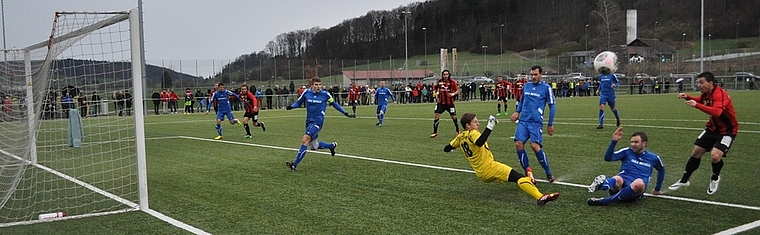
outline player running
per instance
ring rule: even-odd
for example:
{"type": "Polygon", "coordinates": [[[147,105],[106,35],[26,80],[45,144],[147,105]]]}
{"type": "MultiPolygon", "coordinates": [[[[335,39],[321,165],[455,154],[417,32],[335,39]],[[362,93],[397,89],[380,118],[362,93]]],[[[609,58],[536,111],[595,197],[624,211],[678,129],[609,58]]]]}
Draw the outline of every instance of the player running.
{"type": "Polygon", "coordinates": [[[504,113],[506,116],[508,108],[507,104],[509,91],[511,88],[512,84],[508,81],[504,80],[502,76],[498,76],[494,91],[497,97],[497,112],[496,116],[501,116],[501,107],[503,102],[504,108],[504,113]]]}
{"type": "Polygon", "coordinates": [[[601,67],[599,70],[600,74],[599,78],[600,82],[598,89],[597,88],[596,93],[599,97],[599,126],[597,126],[597,129],[603,129],[604,119],[604,115],[605,103],[608,104],[616,118],[616,126],[620,127],[620,120],[618,112],[616,108],[616,101],[615,88],[619,86],[619,81],[616,75],[612,74],[609,68],[605,67],[601,67]]]}
{"type": "Polygon", "coordinates": [[[433,132],[430,136],[431,139],[437,137],[440,115],[444,112],[448,112],[455,126],[456,134],[459,134],[459,125],[457,121],[456,111],[454,103],[454,96],[460,94],[456,80],[450,78],[450,74],[449,70],[442,70],[442,78],[438,80],[434,88],[438,95],[437,98],[437,103],[435,107],[435,112],[433,128],[433,132]]]}
{"type": "Polygon", "coordinates": [[[378,122],[376,126],[382,127],[385,113],[387,109],[388,101],[388,97],[392,98],[394,105],[396,102],[396,98],[390,90],[385,86],[387,81],[380,81],[380,87],[376,89],[374,98],[377,103],[377,109],[376,113],[377,113],[378,122]]]}
{"type": "Polygon", "coordinates": [[[240,96],[231,91],[225,89],[223,83],[219,83],[215,93],[214,92],[209,101],[217,104],[218,110],[216,117],[216,128],[218,136],[213,139],[219,140],[223,138],[221,123],[224,120],[225,116],[229,119],[230,124],[237,124],[241,126],[243,125],[238,119],[234,118],[228,96],[233,96],[240,99],[240,96]]]}
{"type": "Polygon", "coordinates": [[[326,109],[328,104],[347,117],[352,118],[357,117],[353,114],[350,114],[346,111],[336,102],[335,103],[329,92],[322,90],[322,82],[320,78],[316,77],[311,79],[310,83],[311,88],[303,92],[296,102],[286,107],[287,111],[300,107],[302,103],[306,103],[307,116],[306,117],[306,130],[302,140],[302,144],[293,162],[286,162],[286,166],[292,171],[296,171],[297,167],[306,154],[307,148],[309,146],[312,150],[328,148],[333,157],[335,154],[335,149],[337,146],[337,142],[329,143],[318,141],[318,135],[323,127],[326,109]]]}
{"type": "Polygon", "coordinates": [[[247,134],[242,138],[251,138],[250,126],[247,121],[252,120],[254,127],[261,127],[263,132],[266,130],[264,122],[259,122],[258,119],[260,105],[257,98],[248,90],[248,86],[244,84],[240,88],[240,95],[241,99],[245,106],[245,112],[243,121],[243,125],[247,134]]]}

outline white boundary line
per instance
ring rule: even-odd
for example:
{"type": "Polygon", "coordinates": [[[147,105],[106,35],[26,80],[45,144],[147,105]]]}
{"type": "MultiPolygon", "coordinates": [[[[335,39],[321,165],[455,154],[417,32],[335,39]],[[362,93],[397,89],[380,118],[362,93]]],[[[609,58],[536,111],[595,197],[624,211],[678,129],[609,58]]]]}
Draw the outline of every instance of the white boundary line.
{"type": "MultiPolygon", "coordinates": [[[[352,155],[336,153],[335,156],[371,161],[419,167],[469,173],[476,173],[472,170],[468,170],[453,168],[428,165],[398,161],[373,158],[352,155]]],[[[689,202],[699,203],[711,205],[721,206],[760,211],[760,207],[737,204],[712,201],[681,197],[670,196],[666,195],[656,195],[645,193],[646,196],[667,199],[689,202]]],[[[274,149],[293,151],[298,151],[298,149],[293,148],[247,143],[222,140],[213,140],[204,138],[185,136],[178,136],[174,137],[159,137],[161,139],[180,138],[204,141],[213,142],[221,142],[225,143],[274,149]]],[[[733,234],[749,230],[760,227],[760,220],[746,224],[716,233],[716,234],[723,235],[733,234]]],[[[567,182],[560,182],[558,181],[553,184],[557,184],[575,187],[585,188],[588,186],[567,182]]],[[[310,154],[330,154],[326,152],[314,151],[310,151],[310,154]]],[[[536,181],[547,182],[546,180],[536,179],[536,181]]],[[[159,138],[147,138],[150,139],[159,139],[159,138]]]]}
{"type": "MultiPolygon", "coordinates": [[[[476,173],[472,170],[468,170],[453,168],[436,166],[414,163],[366,157],[337,153],[336,152],[335,156],[371,161],[419,167],[460,172],[471,173],[476,173]]],[[[730,207],[760,211],[760,207],[711,201],[696,199],[662,195],[654,195],[646,193],[646,196],[691,202],[714,205],[730,207]]],[[[180,138],[204,141],[213,142],[221,142],[225,143],[274,149],[294,151],[298,151],[298,149],[284,147],[265,145],[250,143],[238,142],[223,140],[216,140],[196,137],[184,136],[178,136],[174,137],[162,137],[165,138],[180,138]]],[[[556,184],[584,188],[589,186],[584,185],[567,182],[560,182],[558,181],[553,184],[556,184]]],[[[322,154],[329,155],[329,152],[313,151],[308,151],[312,154],[322,154]]],[[[537,179],[537,181],[546,182],[545,180],[537,179]]]]}

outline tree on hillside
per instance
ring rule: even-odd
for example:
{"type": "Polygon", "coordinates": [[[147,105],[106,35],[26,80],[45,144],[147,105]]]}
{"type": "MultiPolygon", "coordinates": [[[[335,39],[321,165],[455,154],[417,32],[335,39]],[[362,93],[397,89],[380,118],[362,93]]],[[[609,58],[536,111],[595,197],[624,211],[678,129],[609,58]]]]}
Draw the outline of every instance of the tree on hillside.
{"type": "Polygon", "coordinates": [[[172,72],[171,74],[170,70],[164,70],[162,78],[162,84],[161,88],[164,89],[168,89],[172,88],[172,72]]]}
{"type": "Polygon", "coordinates": [[[607,36],[606,43],[606,47],[607,49],[611,48],[613,37],[625,32],[625,27],[624,23],[625,15],[621,10],[619,6],[615,1],[609,0],[599,0],[597,3],[597,9],[591,13],[599,17],[600,23],[597,29],[607,36]]]}

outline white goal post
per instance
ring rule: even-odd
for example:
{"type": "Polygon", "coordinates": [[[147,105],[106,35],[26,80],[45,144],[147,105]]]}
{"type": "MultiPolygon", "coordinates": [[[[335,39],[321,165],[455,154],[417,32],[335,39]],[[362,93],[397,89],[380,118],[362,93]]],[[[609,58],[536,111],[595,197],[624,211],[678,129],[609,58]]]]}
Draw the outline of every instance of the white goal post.
{"type": "Polygon", "coordinates": [[[49,39],[22,49],[3,49],[0,59],[0,168],[0,227],[118,213],[137,210],[148,210],[148,197],[143,102],[143,70],[140,16],[138,9],[120,12],[56,12],[49,39]]]}

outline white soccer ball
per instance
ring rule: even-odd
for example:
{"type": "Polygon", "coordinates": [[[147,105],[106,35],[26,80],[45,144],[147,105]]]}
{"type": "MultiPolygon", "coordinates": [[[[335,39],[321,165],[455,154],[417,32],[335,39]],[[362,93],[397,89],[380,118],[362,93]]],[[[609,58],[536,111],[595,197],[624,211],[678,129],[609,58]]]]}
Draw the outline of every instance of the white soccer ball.
{"type": "Polygon", "coordinates": [[[618,58],[616,54],[612,52],[608,51],[604,51],[597,55],[593,63],[595,70],[599,71],[599,69],[603,67],[608,67],[606,68],[610,69],[610,73],[614,73],[617,69],[618,62],[618,58]]]}

